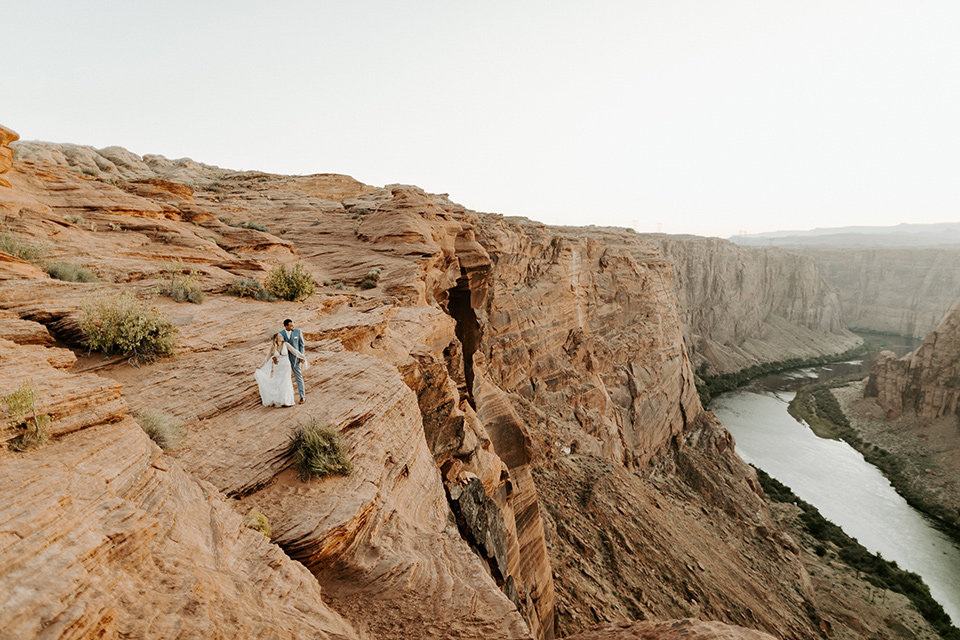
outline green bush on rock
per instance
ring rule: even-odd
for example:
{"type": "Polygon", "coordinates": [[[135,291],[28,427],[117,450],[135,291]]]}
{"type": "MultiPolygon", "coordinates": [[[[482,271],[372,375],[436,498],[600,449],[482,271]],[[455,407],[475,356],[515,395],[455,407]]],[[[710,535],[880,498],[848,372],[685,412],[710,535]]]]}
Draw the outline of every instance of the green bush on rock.
{"type": "Polygon", "coordinates": [[[79,324],[84,337],[84,345],[91,351],[98,351],[108,355],[119,354],[130,356],[132,364],[152,362],[161,357],[175,356],[177,328],[155,309],[138,300],[129,291],[115,294],[91,297],[84,301],[79,324]]]}
{"type": "Polygon", "coordinates": [[[277,299],[275,295],[269,291],[256,279],[238,278],[233,281],[229,287],[228,292],[231,294],[241,298],[248,297],[258,300],[271,302],[277,299]]]}
{"type": "Polygon", "coordinates": [[[46,269],[47,274],[54,278],[64,281],[89,283],[94,282],[99,282],[100,278],[92,271],[85,267],[71,263],[61,262],[50,264],[46,269]]]}
{"type": "Polygon", "coordinates": [[[9,441],[9,447],[16,451],[25,451],[43,444],[49,439],[46,429],[51,420],[50,415],[40,413],[37,406],[38,398],[31,381],[25,380],[17,390],[0,398],[0,402],[6,406],[6,413],[13,421],[7,424],[23,432],[9,441]]]}
{"type": "Polygon", "coordinates": [[[301,301],[314,293],[316,284],[314,278],[304,270],[302,263],[297,263],[293,268],[288,270],[285,265],[280,265],[272,270],[268,275],[265,284],[266,289],[279,298],[290,301],[301,301]]]}
{"type": "Polygon", "coordinates": [[[305,482],[311,477],[320,478],[330,474],[349,475],[352,470],[352,463],[347,457],[342,437],[339,433],[328,426],[323,425],[313,419],[297,426],[291,435],[287,454],[294,456],[294,464],[301,480],[305,482]]]}
{"type": "Polygon", "coordinates": [[[169,296],[177,302],[189,302],[200,305],[205,299],[205,293],[201,288],[199,282],[200,273],[195,270],[187,271],[182,261],[178,259],[166,267],[159,279],[157,287],[157,293],[169,296]]]}

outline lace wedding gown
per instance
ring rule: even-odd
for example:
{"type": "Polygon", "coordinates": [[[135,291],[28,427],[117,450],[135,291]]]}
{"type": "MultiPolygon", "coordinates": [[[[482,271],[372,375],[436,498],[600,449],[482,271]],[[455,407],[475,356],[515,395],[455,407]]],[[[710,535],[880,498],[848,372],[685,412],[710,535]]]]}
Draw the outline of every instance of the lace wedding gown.
{"type": "Polygon", "coordinates": [[[292,370],[289,359],[288,353],[292,353],[300,358],[304,357],[302,353],[285,342],[279,352],[274,347],[261,366],[255,370],[254,376],[257,382],[263,406],[294,406],[294,391],[291,376],[292,370]],[[276,356],[277,363],[273,363],[276,356]]]}

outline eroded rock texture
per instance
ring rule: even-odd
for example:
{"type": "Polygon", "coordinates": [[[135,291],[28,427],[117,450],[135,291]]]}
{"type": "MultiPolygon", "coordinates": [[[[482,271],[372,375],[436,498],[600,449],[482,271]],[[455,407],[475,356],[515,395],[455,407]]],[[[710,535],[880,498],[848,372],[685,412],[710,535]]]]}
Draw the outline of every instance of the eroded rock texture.
{"type": "Polygon", "coordinates": [[[569,640],[666,640],[682,638],[688,640],[771,640],[774,636],[720,623],[685,619],[675,621],[627,623],[603,626],[571,636],[569,640]]]}
{"type": "Polygon", "coordinates": [[[654,235],[646,237],[659,248],[674,267],[676,290],[686,346],[696,371],[709,375],[732,372],[752,366],[795,359],[803,360],[842,353],[860,344],[861,340],[846,330],[839,291],[825,282],[814,259],[775,248],[746,248],[718,238],[654,235]]]}
{"type": "MultiPolygon", "coordinates": [[[[231,637],[297,638],[359,638],[350,625],[322,602],[319,583],[303,566],[293,561],[263,535],[244,527],[241,518],[212,485],[190,477],[174,460],[162,453],[127,413],[119,384],[92,374],[69,374],[76,357],[69,350],[16,344],[0,338],[0,396],[14,391],[29,380],[40,397],[39,412],[52,416],[50,443],[23,453],[0,450],[0,475],[4,496],[0,506],[0,626],[4,638],[231,637]]],[[[5,442],[17,434],[7,424],[0,437],[5,442]]]]}
{"type": "Polygon", "coordinates": [[[802,246],[789,249],[815,259],[825,280],[837,289],[841,298],[845,322],[852,328],[921,338],[934,329],[960,296],[960,250],[944,248],[837,248],[802,246]]]}
{"type": "Polygon", "coordinates": [[[877,397],[878,404],[884,409],[887,419],[899,418],[906,410],[922,418],[931,419],[958,413],[960,406],[960,304],[955,304],[934,330],[927,334],[921,346],[911,353],[899,359],[892,352],[886,351],[879,354],[874,363],[865,393],[871,397],[877,397]]]}
{"type": "MultiPolygon", "coordinates": [[[[21,483],[36,477],[30,465],[52,468],[54,498],[9,515],[0,562],[33,561],[30,598],[12,603],[25,620],[21,638],[47,623],[46,607],[95,611],[75,635],[49,625],[49,637],[198,635],[287,636],[398,638],[554,638],[604,622],[697,615],[797,639],[811,637],[828,618],[837,629],[855,614],[812,590],[796,545],[771,521],[752,471],[735,456],[730,435],[699,403],[686,350],[671,265],[655,243],[621,230],[551,228],[528,221],[478,213],[411,186],[372,187],[340,175],[286,176],[234,171],[122,150],[20,142],[8,189],[0,190],[1,223],[20,241],[42,245],[47,255],[37,265],[0,252],[0,326],[11,354],[0,392],[13,390],[35,361],[53,370],[41,391],[54,420],[52,443],[26,453],[0,452],[5,503],[18,510],[21,483]],[[127,290],[148,300],[179,329],[178,357],[143,366],[82,352],[79,319],[83,301],[127,290]],[[252,373],[264,357],[267,340],[288,316],[305,332],[308,359],[306,404],[284,409],[262,407],[252,373]],[[351,474],[301,482],[292,469],[286,445],[293,426],[312,418],[341,432],[355,468],[351,474]],[[238,299],[226,291],[237,277],[263,279],[270,268],[299,261],[322,285],[301,304],[238,299]],[[185,424],[181,445],[161,454],[132,423],[126,410],[164,409],[185,424]],[[194,271],[208,299],[202,304],[179,303],[153,292],[176,260],[194,271]],[[101,277],[98,283],[63,282],[45,275],[44,260],[86,265],[101,277]],[[79,552],[58,546],[81,513],[97,531],[79,552]],[[240,527],[240,514],[264,512],[273,527],[273,542],[240,527]],[[88,497],[75,473],[97,476],[131,478],[88,497]],[[88,563],[68,590],[39,569],[88,563]],[[21,533],[53,522],[55,540],[21,533]],[[361,279],[374,267],[381,274],[377,287],[359,289],[361,279]],[[151,582],[162,569],[175,575],[158,590],[151,582]],[[137,516],[125,519],[110,514],[128,503],[137,516]],[[52,338],[74,347],[79,357],[51,346],[52,338]],[[129,589],[106,582],[106,576],[125,575],[129,589]],[[135,547],[135,564],[116,551],[135,547]]],[[[825,330],[830,323],[819,298],[777,308],[787,323],[802,318],[825,330]]]]}

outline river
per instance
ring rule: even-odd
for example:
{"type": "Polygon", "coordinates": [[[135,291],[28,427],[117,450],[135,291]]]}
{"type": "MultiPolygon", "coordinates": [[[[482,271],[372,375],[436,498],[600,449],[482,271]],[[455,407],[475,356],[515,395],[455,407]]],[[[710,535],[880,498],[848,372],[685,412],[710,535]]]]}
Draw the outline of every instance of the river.
{"type": "MultiPolygon", "coordinates": [[[[818,508],[821,513],[868,549],[921,576],[956,626],[960,622],[960,547],[934,526],[930,520],[909,506],[877,469],[865,461],[861,454],[843,442],[820,438],[807,426],[790,416],[786,408],[800,387],[835,376],[868,371],[875,353],[848,362],[793,370],[756,379],[743,388],[716,396],[708,407],[716,413],[736,439],[736,450],[744,460],[760,468],[789,487],[800,498],[818,508]]],[[[918,346],[919,342],[891,337],[887,348],[901,355],[918,346]]]]}

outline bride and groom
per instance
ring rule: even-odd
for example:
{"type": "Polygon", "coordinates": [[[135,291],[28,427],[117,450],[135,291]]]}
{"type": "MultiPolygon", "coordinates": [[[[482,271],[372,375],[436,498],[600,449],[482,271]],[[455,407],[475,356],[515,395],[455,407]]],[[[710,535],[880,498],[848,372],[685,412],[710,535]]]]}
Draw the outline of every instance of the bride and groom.
{"type": "Polygon", "coordinates": [[[298,404],[304,403],[305,397],[302,369],[306,366],[303,337],[300,329],[296,329],[292,320],[286,319],[283,324],[285,328],[273,336],[267,357],[262,364],[255,372],[254,376],[257,382],[263,406],[294,406],[293,386],[291,380],[291,372],[296,380],[299,397],[298,404]]]}

